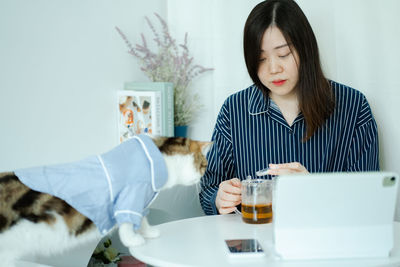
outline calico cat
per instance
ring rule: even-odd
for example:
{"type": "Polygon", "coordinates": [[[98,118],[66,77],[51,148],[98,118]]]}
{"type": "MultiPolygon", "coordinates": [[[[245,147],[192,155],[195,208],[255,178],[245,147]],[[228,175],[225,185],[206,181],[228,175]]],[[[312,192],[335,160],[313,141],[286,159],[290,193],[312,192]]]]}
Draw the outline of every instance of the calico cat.
{"type": "MultiPolygon", "coordinates": [[[[71,205],[75,201],[68,201],[47,193],[43,193],[26,186],[18,176],[18,171],[5,173],[0,173],[0,266],[14,266],[14,261],[28,255],[49,255],[57,253],[83,243],[96,239],[100,240],[103,234],[98,225],[71,205]]],[[[148,139],[161,156],[165,163],[168,178],[160,189],[164,189],[179,185],[190,185],[198,183],[205,171],[207,164],[205,156],[211,144],[210,142],[202,142],[180,137],[152,137],[148,139]]],[[[145,216],[140,219],[139,226],[134,229],[134,224],[130,222],[116,223],[115,229],[119,223],[119,234],[121,242],[129,248],[145,243],[145,238],[155,238],[160,234],[156,228],[150,226],[145,216]]],[[[146,190],[139,182],[139,190],[131,194],[137,193],[141,196],[134,196],[138,202],[143,202],[141,192],[146,190]]],[[[124,193],[116,193],[115,199],[119,198],[124,193]]],[[[43,174],[49,170],[40,169],[43,174]]],[[[158,181],[152,180],[153,186],[158,181]]],[[[104,159],[110,154],[104,154],[104,159]]],[[[146,207],[151,203],[145,203],[146,207]]]]}

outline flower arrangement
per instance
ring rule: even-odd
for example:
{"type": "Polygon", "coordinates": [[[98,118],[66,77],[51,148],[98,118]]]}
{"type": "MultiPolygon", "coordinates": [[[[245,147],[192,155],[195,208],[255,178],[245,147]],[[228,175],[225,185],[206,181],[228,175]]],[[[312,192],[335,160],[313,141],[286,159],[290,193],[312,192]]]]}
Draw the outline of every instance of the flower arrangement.
{"type": "Polygon", "coordinates": [[[124,34],[117,26],[116,29],[128,47],[128,53],[138,59],[141,65],[141,69],[150,80],[154,82],[172,82],[174,85],[174,122],[175,126],[181,126],[188,125],[194,118],[195,113],[202,107],[199,101],[199,95],[190,93],[188,86],[193,79],[202,73],[213,70],[212,68],[207,68],[193,63],[193,58],[189,54],[189,50],[187,46],[187,38],[188,34],[186,33],[184,39],[184,43],[177,45],[176,40],[171,35],[167,24],[156,12],[155,14],[162,27],[162,35],[159,34],[148,17],[144,17],[154,36],[154,40],[158,50],[154,52],[148,47],[146,39],[141,33],[142,44],[136,44],[134,47],[124,34]]]}
{"type": "Polygon", "coordinates": [[[95,249],[93,253],[91,258],[91,262],[92,266],[107,266],[107,264],[115,264],[120,261],[121,261],[120,255],[122,255],[115,248],[111,246],[112,242],[108,237],[104,242],[100,242],[95,249]]]}

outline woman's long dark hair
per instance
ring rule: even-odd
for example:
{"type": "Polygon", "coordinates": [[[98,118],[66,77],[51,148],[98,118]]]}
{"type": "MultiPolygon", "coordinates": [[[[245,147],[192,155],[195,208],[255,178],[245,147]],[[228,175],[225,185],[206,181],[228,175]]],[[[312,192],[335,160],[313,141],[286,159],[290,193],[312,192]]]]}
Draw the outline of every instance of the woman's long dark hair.
{"type": "Polygon", "coordinates": [[[269,89],[263,85],[258,76],[259,61],[261,54],[261,44],[264,33],[267,28],[273,25],[280,29],[288,44],[290,43],[297,52],[299,57],[299,80],[297,86],[298,89],[299,107],[305,119],[306,125],[306,132],[303,140],[308,140],[318,128],[322,126],[326,120],[333,111],[335,106],[335,100],[328,81],[325,77],[322,70],[320,60],[317,42],[310,24],[299,6],[292,0],[267,0],[260,3],[252,10],[247,19],[244,30],[244,53],[246,65],[250,76],[254,83],[263,91],[264,95],[268,95],[269,89]]]}

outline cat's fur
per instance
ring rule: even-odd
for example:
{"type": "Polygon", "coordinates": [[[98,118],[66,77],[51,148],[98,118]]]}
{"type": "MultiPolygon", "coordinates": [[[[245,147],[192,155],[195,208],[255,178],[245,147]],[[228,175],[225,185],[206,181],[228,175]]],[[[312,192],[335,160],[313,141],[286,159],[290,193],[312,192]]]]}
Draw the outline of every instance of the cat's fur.
{"type": "MultiPolygon", "coordinates": [[[[32,190],[20,182],[13,172],[0,174],[0,266],[13,266],[15,260],[30,254],[38,255],[49,255],[57,253],[83,243],[96,239],[101,240],[100,233],[92,221],[80,213],[64,201],[51,195],[32,190]]],[[[168,180],[162,189],[168,188],[178,185],[190,185],[198,183],[207,166],[205,155],[211,143],[194,141],[187,138],[176,138],[154,137],[152,139],[163,155],[168,171],[168,180]]],[[[135,232],[131,224],[125,222],[119,226],[119,235],[122,243],[129,248],[145,243],[145,238],[153,238],[159,235],[158,230],[150,226],[144,216],[139,232],[135,232]]]]}

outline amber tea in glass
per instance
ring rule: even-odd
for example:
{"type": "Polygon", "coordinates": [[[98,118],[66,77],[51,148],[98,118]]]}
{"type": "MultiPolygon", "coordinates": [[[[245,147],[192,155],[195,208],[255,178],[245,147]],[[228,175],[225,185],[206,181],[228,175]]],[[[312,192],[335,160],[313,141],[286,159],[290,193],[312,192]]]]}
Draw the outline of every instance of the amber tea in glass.
{"type": "Polygon", "coordinates": [[[256,224],[271,223],[273,219],[272,200],[273,180],[255,179],[248,179],[243,181],[242,182],[242,202],[241,207],[242,217],[243,221],[247,223],[256,224]]]}

